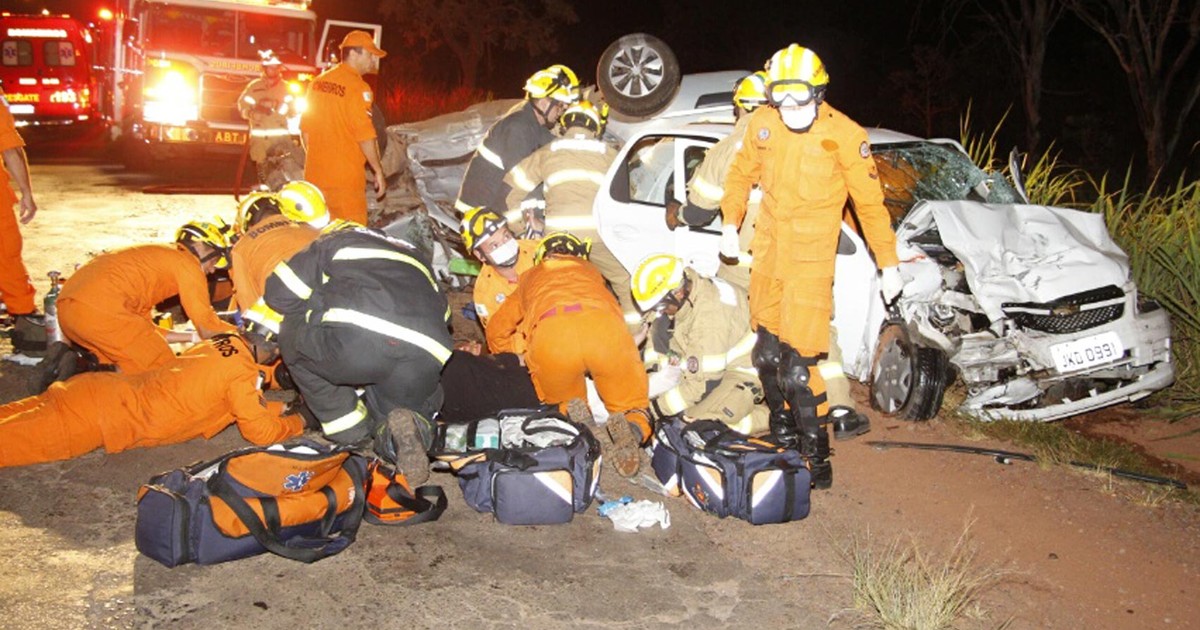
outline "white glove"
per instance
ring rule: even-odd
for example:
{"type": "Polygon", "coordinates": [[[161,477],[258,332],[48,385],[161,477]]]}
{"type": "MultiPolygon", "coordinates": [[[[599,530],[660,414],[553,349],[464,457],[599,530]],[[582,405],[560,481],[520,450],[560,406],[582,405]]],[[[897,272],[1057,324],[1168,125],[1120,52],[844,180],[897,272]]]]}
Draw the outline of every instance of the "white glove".
{"type": "Polygon", "coordinates": [[[729,224],[723,224],[721,231],[721,236],[719,246],[719,253],[722,257],[733,260],[737,260],[740,255],[740,245],[737,226],[729,224]]]}
{"type": "Polygon", "coordinates": [[[906,283],[906,279],[901,274],[898,266],[891,266],[881,270],[881,283],[880,288],[885,305],[891,305],[901,293],[906,283]]]}

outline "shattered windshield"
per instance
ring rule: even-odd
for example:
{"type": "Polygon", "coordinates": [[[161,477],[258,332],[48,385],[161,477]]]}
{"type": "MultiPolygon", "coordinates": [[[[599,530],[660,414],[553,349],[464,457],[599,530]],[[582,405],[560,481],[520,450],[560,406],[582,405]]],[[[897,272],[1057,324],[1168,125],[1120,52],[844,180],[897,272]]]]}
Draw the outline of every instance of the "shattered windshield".
{"type": "Polygon", "coordinates": [[[1003,175],[986,173],[956,148],[929,142],[912,142],[873,146],[873,152],[888,209],[895,226],[919,200],[955,201],[962,200],[1003,204],[1022,203],[1020,196],[1003,175]]]}

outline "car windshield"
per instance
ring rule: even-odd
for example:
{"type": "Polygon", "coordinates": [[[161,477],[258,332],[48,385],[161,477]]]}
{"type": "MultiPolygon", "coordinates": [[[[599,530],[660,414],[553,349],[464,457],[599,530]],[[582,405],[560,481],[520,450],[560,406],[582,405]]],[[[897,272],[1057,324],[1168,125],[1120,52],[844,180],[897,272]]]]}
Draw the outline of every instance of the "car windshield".
{"type": "Polygon", "coordinates": [[[149,12],[146,28],[147,48],[153,50],[169,49],[175,52],[231,58],[259,60],[258,50],[272,49],[284,63],[308,62],[314,25],[308,20],[207,8],[173,5],[154,5],[149,12]]]}
{"type": "Polygon", "coordinates": [[[969,157],[953,147],[930,142],[912,142],[872,146],[888,210],[894,225],[898,223],[918,201],[927,200],[949,201],[962,200],[1003,204],[1020,203],[1024,201],[1010,183],[1001,175],[987,173],[974,164],[969,157]]]}

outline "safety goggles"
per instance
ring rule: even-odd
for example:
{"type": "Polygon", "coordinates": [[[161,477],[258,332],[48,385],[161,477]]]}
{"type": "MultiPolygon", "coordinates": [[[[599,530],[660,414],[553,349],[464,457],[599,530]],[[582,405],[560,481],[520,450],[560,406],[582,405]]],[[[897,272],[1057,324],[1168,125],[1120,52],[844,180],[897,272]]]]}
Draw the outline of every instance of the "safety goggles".
{"type": "Polygon", "coordinates": [[[823,99],[825,86],[815,86],[803,80],[793,79],[775,81],[767,86],[767,100],[776,107],[790,105],[803,106],[815,101],[819,103],[823,99]]]}

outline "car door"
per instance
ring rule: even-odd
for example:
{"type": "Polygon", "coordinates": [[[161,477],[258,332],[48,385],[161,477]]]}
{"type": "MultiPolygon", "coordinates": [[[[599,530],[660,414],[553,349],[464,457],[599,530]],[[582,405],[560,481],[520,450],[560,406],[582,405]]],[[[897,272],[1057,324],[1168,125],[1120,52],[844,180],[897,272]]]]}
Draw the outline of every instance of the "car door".
{"type": "Polygon", "coordinates": [[[683,136],[666,133],[647,133],[628,142],[619,153],[595,202],[594,212],[602,239],[622,265],[632,272],[643,258],[653,253],[673,253],[703,271],[711,273],[716,271],[716,245],[719,232],[714,233],[710,228],[668,230],[664,218],[667,199],[682,200],[686,189],[685,183],[716,138],[700,136],[683,136]]]}

